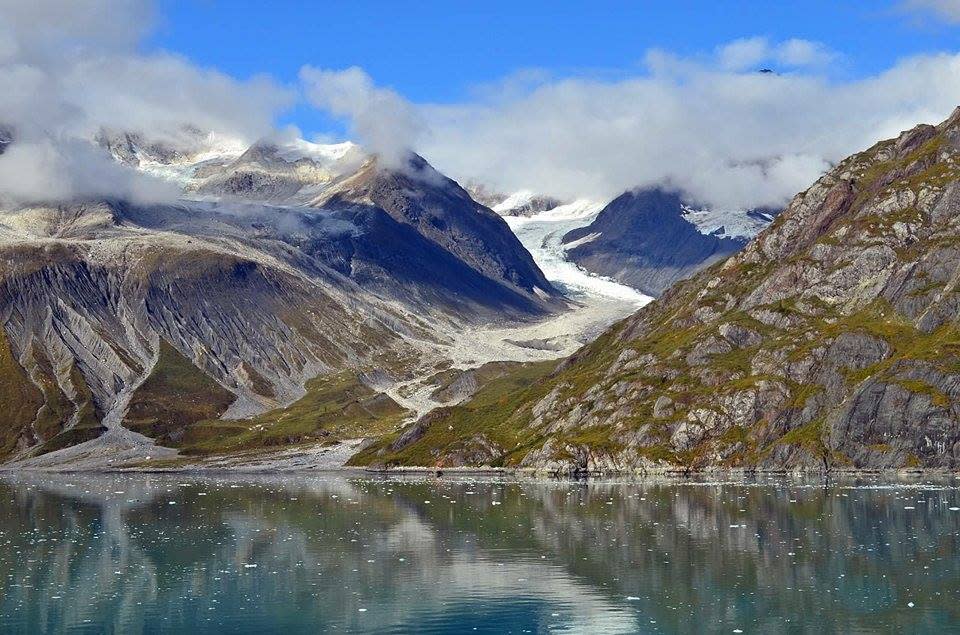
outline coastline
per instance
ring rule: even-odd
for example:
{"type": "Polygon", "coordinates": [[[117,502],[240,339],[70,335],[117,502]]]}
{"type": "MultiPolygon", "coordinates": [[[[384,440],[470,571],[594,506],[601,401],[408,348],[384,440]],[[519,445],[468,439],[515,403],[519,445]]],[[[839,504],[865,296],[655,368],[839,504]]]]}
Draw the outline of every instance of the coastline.
{"type": "Polygon", "coordinates": [[[274,468],[250,466],[222,467],[193,465],[179,466],[130,466],[79,468],[67,466],[37,467],[12,467],[0,466],[0,476],[14,474],[69,474],[98,475],[173,474],[215,476],[270,475],[325,475],[383,477],[431,477],[441,479],[445,477],[501,477],[522,480],[574,481],[625,479],[641,481],[648,479],[695,480],[706,478],[714,479],[747,480],[754,478],[821,478],[829,480],[836,478],[877,478],[906,479],[960,477],[960,471],[941,468],[915,468],[893,469],[869,468],[828,470],[728,468],[685,469],[664,467],[641,470],[600,470],[570,473],[537,468],[470,467],[436,468],[409,466],[378,468],[346,466],[309,468],[274,468]]]}

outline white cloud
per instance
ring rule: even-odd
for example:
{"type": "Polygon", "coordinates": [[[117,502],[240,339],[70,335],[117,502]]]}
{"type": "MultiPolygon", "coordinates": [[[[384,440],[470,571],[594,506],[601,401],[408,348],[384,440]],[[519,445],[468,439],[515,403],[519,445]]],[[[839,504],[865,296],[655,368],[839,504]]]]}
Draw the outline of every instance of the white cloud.
{"type": "MultiPolygon", "coordinates": [[[[475,179],[506,191],[529,189],[564,197],[590,196],[607,199],[630,188],[659,185],[677,188],[698,201],[726,207],[777,206],[808,186],[834,162],[922,122],[939,123],[960,103],[960,56],[942,54],[906,59],[881,74],[856,81],[834,82],[814,72],[771,74],[729,71],[721,54],[712,62],[675,58],[659,51],[648,56],[649,72],[621,81],[570,79],[544,83],[518,96],[463,104],[419,107],[430,130],[417,148],[439,169],[460,180],[475,179]]],[[[792,46],[780,48],[806,60],[809,53],[792,46]]]]}
{"type": "Polygon", "coordinates": [[[940,122],[960,103],[960,56],[943,54],[908,58],[879,75],[853,81],[831,81],[822,67],[836,56],[820,44],[798,39],[774,43],[762,38],[749,38],[721,47],[708,57],[681,58],[659,50],[646,54],[647,70],[616,82],[582,78],[554,79],[527,71],[520,80],[485,85],[470,102],[442,105],[409,103],[392,90],[376,87],[368,74],[357,68],[336,72],[306,68],[300,74],[313,104],[351,120],[355,131],[371,149],[397,154],[412,146],[442,171],[462,181],[479,181],[504,191],[527,189],[566,198],[582,197],[609,198],[635,187],[662,186],[679,190],[695,201],[721,207],[780,206],[843,157],[922,122],[940,122]],[[757,73],[757,66],[770,62],[793,69],[787,73],[757,73]]]}
{"type": "Polygon", "coordinates": [[[823,65],[836,58],[836,54],[831,51],[822,43],[796,38],[773,44],[765,37],[753,37],[736,40],[718,48],[717,53],[717,62],[721,68],[732,71],[756,70],[758,66],[768,63],[774,63],[791,68],[796,68],[823,65]]]}
{"type": "Polygon", "coordinates": [[[960,0],[907,0],[902,3],[903,9],[934,15],[950,23],[960,23],[960,0]]]}
{"type": "Polygon", "coordinates": [[[16,201],[55,201],[96,198],[118,198],[138,203],[148,203],[175,199],[179,192],[177,187],[167,182],[143,177],[140,173],[121,165],[89,142],[72,139],[62,139],[57,142],[49,139],[14,144],[4,153],[0,162],[0,192],[16,201]]]}
{"type": "Polygon", "coordinates": [[[793,38],[780,43],[774,50],[774,59],[784,65],[794,67],[817,66],[826,64],[837,58],[836,54],[821,43],[808,40],[793,38]]]}
{"type": "Polygon", "coordinates": [[[405,159],[423,131],[423,123],[417,110],[395,92],[389,89],[376,87],[369,75],[359,68],[354,67],[339,71],[319,69],[306,65],[299,72],[307,97],[312,104],[336,116],[349,119],[353,132],[359,141],[368,151],[378,154],[384,164],[393,167],[405,166],[405,159]]]}
{"type": "Polygon", "coordinates": [[[292,93],[263,78],[239,81],[213,70],[199,68],[182,57],[163,53],[143,54],[137,48],[152,25],[153,3],[147,0],[0,0],[0,123],[14,128],[16,143],[0,159],[0,180],[8,197],[15,191],[19,199],[60,200],[77,196],[105,195],[114,189],[125,195],[150,198],[167,191],[146,177],[103,161],[77,141],[88,141],[102,128],[146,133],[156,139],[175,139],[187,124],[225,136],[253,139],[271,131],[276,113],[292,101],[292,93]],[[27,175],[27,163],[36,170],[27,175]]]}
{"type": "Polygon", "coordinates": [[[756,65],[768,59],[770,55],[770,45],[766,38],[757,37],[736,40],[718,48],[717,56],[722,67],[731,70],[742,70],[756,65]]]}

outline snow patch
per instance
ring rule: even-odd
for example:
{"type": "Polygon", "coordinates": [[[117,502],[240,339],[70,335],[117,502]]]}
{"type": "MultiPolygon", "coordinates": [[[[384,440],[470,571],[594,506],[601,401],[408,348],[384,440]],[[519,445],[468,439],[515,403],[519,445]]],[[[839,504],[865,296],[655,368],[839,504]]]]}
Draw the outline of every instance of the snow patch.
{"type": "Polygon", "coordinates": [[[773,220],[773,216],[763,212],[744,210],[696,209],[683,204],[682,209],[682,216],[695,226],[700,233],[707,235],[714,235],[721,238],[727,238],[747,240],[751,239],[768,226],[773,220]]]}
{"type": "Polygon", "coordinates": [[[594,232],[574,241],[564,244],[566,250],[570,250],[582,245],[593,241],[600,237],[603,234],[600,232],[594,232]]]}
{"type": "Polygon", "coordinates": [[[278,146],[278,155],[285,160],[292,162],[305,158],[323,164],[336,162],[342,159],[349,153],[359,147],[350,141],[337,144],[317,144],[299,138],[282,145],[278,146]]]}
{"type": "Polygon", "coordinates": [[[501,202],[493,206],[492,210],[500,215],[521,206],[528,205],[537,196],[534,192],[527,190],[521,190],[510,195],[501,202]]]}

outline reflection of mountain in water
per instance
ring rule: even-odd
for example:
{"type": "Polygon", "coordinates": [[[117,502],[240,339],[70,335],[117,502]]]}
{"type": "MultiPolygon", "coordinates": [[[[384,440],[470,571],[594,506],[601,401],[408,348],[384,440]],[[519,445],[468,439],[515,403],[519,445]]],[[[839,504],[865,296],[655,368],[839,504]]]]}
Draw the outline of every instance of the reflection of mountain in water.
{"type": "Polygon", "coordinates": [[[424,482],[302,477],[240,481],[154,477],[35,477],[9,477],[0,486],[0,563],[7,574],[0,579],[0,632],[81,630],[150,631],[362,630],[439,632],[520,630],[588,632],[680,631],[697,624],[721,631],[843,631],[870,628],[879,615],[895,630],[935,630],[960,618],[955,599],[957,547],[956,489],[876,489],[674,484],[424,482]]]}

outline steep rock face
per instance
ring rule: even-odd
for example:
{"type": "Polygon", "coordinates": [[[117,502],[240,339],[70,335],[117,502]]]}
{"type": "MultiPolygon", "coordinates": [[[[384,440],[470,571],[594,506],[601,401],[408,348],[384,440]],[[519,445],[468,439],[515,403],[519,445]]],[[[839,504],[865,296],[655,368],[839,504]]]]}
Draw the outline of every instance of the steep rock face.
{"type": "MultiPolygon", "coordinates": [[[[938,127],[923,125],[845,160],[795,199],[773,224],[736,255],[671,288],[664,295],[567,360],[543,380],[497,399],[514,404],[511,413],[495,425],[521,431],[500,445],[490,462],[553,469],[744,468],[825,470],[847,468],[960,468],[960,110],[938,127]]],[[[454,456],[457,440],[427,432],[418,441],[396,451],[367,451],[371,461],[405,463],[428,452],[437,457],[454,456]]],[[[430,430],[456,429],[468,412],[471,421],[485,421],[491,406],[468,403],[432,425],[430,430]]],[[[484,432],[486,425],[471,427],[470,434],[484,432]]]]}
{"type": "MultiPolygon", "coordinates": [[[[311,204],[322,209],[344,210],[362,215],[371,209],[382,210],[396,223],[414,229],[417,233],[491,280],[507,281],[512,290],[526,294],[536,301],[555,299],[559,294],[546,279],[529,254],[502,218],[470,197],[468,193],[455,182],[437,172],[422,158],[412,155],[407,166],[402,169],[381,169],[375,161],[370,161],[355,174],[328,189],[311,204]]],[[[436,270],[427,259],[426,269],[436,270]]]]}
{"type": "Polygon", "coordinates": [[[564,236],[563,243],[568,246],[568,258],[590,271],[613,278],[653,296],[657,296],[674,283],[739,250],[745,244],[745,240],[701,233],[695,224],[684,217],[684,207],[679,195],[656,189],[625,192],[607,205],[590,225],[573,230],[564,236]]]}

